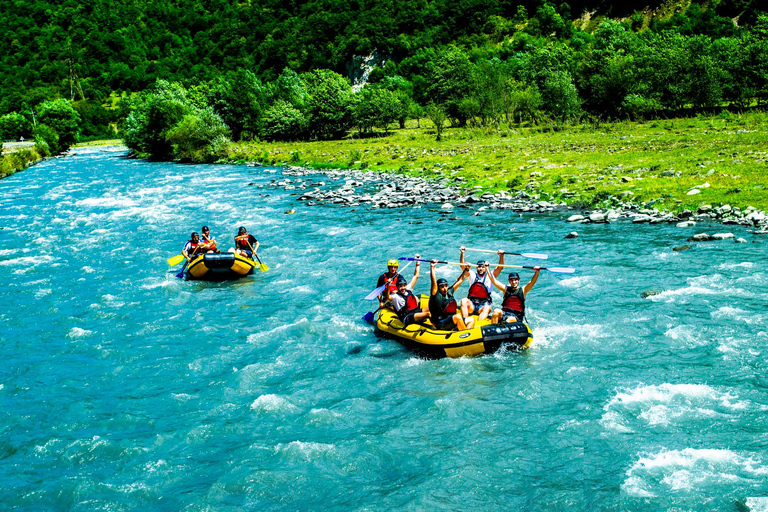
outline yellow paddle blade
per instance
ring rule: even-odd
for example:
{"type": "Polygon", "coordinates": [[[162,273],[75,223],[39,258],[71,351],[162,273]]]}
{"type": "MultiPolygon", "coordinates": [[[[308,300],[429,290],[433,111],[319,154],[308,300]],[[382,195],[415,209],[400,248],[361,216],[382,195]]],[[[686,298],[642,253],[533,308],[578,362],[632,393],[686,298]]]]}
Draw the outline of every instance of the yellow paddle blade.
{"type": "Polygon", "coordinates": [[[263,272],[268,271],[269,269],[264,263],[260,264],[260,271],[263,272]]]}
{"type": "Polygon", "coordinates": [[[181,262],[185,259],[183,255],[179,254],[168,259],[167,261],[170,266],[173,266],[181,262]]]}

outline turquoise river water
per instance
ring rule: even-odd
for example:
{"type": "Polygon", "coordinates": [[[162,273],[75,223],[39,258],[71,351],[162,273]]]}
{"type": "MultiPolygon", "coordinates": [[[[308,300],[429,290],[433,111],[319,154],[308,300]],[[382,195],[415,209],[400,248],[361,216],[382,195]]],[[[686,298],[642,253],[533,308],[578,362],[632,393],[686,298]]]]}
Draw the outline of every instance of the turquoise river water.
{"type": "MultiPolygon", "coordinates": [[[[628,224],[578,225],[579,238],[563,240],[575,226],[564,223],[565,213],[525,215],[503,211],[456,210],[457,220],[442,220],[439,208],[376,210],[304,205],[290,192],[268,186],[282,170],[235,166],[191,166],[126,159],[124,148],[79,149],[75,155],[47,161],[0,182],[0,419],[0,502],[4,510],[488,510],[768,510],[768,363],[768,270],[766,240],[744,228],[701,224],[695,228],[628,224]],[[548,265],[579,269],[573,276],[544,271],[528,298],[529,320],[535,339],[530,350],[459,359],[422,360],[394,341],[377,338],[360,317],[372,307],[361,299],[373,288],[387,258],[414,255],[456,260],[460,246],[549,253],[548,265]],[[262,243],[259,253],[269,270],[235,282],[207,283],[177,280],[165,260],[179,253],[190,232],[207,223],[226,249],[240,224],[262,243]],[[678,253],[671,250],[695,232],[727,231],[750,243],[708,242],[678,253]],[[643,300],[642,291],[660,292],[643,300]]],[[[443,266],[437,275],[454,278],[457,267],[443,266]]],[[[537,262],[509,256],[508,263],[532,265],[537,262]]],[[[415,290],[427,291],[426,271],[415,290]]]]}

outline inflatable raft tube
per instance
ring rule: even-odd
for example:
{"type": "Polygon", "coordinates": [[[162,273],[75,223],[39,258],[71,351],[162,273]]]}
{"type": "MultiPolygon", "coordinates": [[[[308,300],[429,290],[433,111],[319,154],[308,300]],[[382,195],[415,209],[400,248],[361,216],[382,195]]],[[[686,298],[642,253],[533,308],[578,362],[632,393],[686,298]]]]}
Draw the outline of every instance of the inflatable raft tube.
{"type": "Polygon", "coordinates": [[[252,274],[257,263],[249,258],[244,257],[233,253],[207,253],[194,258],[188,266],[186,273],[187,279],[196,280],[228,280],[237,279],[252,274]]]}
{"type": "MultiPolygon", "coordinates": [[[[405,327],[392,309],[381,309],[376,316],[376,335],[392,338],[423,356],[431,358],[474,356],[495,352],[503,346],[512,349],[525,349],[532,343],[533,337],[531,330],[525,323],[517,322],[493,325],[488,318],[471,329],[462,331],[445,331],[419,324],[412,324],[405,327]]],[[[421,307],[428,305],[428,297],[421,294],[421,307]]]]}

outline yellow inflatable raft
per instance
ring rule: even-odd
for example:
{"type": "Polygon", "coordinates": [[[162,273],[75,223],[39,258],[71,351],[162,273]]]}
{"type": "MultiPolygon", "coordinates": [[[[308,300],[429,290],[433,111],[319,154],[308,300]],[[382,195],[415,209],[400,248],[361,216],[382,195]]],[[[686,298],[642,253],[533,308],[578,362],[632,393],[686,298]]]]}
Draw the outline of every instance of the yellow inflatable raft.
{"type": "Polygon", "coordinates": [[[248,258],[232,253],[208,253],[198,256],[189,263],[186,273],[187,279],[206,280],[228,280],[237,279],[252,274],[258,263],[248,258]]]}
{"type": "MultiPolygon", "coordinates": [[[[487,319],[468,330],[460,331],[444,331],[416,323],[405,327],[396,314],[390,309],[380,309],[376,317],[375,327],[378,335],[392,338],[422,355],[433,358],[471,356],[495,352],[503,345],[509,348],[526,349],[533,340],[532,332],[526,324],[517,322],[494,325],[487,319]]],[[[421,294],[421,307],[427,307],[429,297],[421,294]]]]}

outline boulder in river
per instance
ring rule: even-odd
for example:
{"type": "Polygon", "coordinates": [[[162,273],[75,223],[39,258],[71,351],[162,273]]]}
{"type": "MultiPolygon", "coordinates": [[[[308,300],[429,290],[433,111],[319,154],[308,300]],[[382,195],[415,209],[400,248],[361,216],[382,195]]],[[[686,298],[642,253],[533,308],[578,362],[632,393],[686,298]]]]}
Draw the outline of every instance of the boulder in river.
{"type": "Polygon", "coordinates": [[[641,296],[642,298],[646,298],[651,296],[658,295],[660,292],[657,290],[648,290],[643,292],[642,291],[641,296]]]}
{"type": "Polygon", "coordinates": [[[570,233],[565,236],[565,239],[573,239],[578,237],[578,233],[574,231],[570,233]]]}
{"type": "Polygon", "coordinates": [[[735,235],[732,233],[716,233],[712,235],[711,236],[711,240],[717,240],[734,239],[735,235]]]}
{"type": "Polygon", "coordinates": [[[685,245],[678,246],[673,248],[673,251],[677,251],[678,252],[687,250],[692,248],[692,246],[691,245],[683,244],[685,245]]]}
{"type": "Polygon", "coordinates": [[[710,234],[705,233],[700,233],[692,236],[687,239],[687,241],[692,242],[697,242],[710,241],[714,239],[709,235],[710,234]]]}
{"type": "Polygon", "coordinates": [[[573,215],[571,215],[567,220],[567,222],[579,222],[585,220],[585,218],[583,215],[575,214],[573,215]]]}

